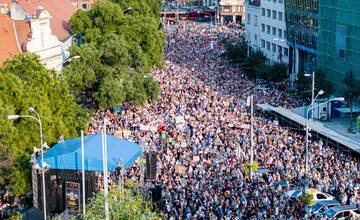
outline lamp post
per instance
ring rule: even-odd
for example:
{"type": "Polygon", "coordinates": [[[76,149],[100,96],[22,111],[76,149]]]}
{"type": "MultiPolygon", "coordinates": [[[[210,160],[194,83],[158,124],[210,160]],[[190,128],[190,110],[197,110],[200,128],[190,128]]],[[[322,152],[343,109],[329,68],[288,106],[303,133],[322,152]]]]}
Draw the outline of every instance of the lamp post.
{"type": "Polygon", "coordinates": [[[45,180],[45,168],[43,144],[43,138],[42,128],[42,124],[40,116],[36,110],[32,107],[31,107],[27,110],[31,113],[33,113],[37,116],[36,117],[28,115],[8,115],[8,119],[11,120],[15,120],[21,118],[30,118],[36,120],[39,124],[40,135],[41,155],[41,163],[42,163],[41,167],[42,173],[41,171],[42,181],[42,186],[43,202],[43,206],[44,220],[48,219],[47,218],[46,203],[46,199],[45,180]]]}
{"type": "Polygon", "coordinates": [[[126,11],[131,11],[132,9],[132,7],[128,7],[122,11],[124,12],[122,13],[128,12],[126,11]]]}
{"type": "Polygon", "coordinates": [[[57,65],[55,69],[59,69],[58,68],[66,63],[68,63],[76,59],[80,59],[81,57],[79,55],[75,55],[77,56],[70,57],[66,59],[61,63],[58,65],[57,65]]]}
{"type": "MultiPolygon", "coordinates": [[[[312,97],[311,101],[313,104],[314,100],[314,97],[315,93],[314,95],[315,91],[314,92],[315,88],[315,71],[313,71],[312,74],[306,73],[308,74],[304,74],[304,76],[308,77],[312,76],[312,97]]],[[[313,112],[311,115],[311,119],[313,120],[313,112]]]]}
{"type": "Polygon", "coordinates": [[[305,145],[305,182],[303,188],[304,193],[307,194],[308,187],[309,181],[308,176],[308,151],[309,133],[309,129],[310,125],[309,120],[309,111],[313,109],[315,109],[313,108],[322,104],[326,104],[332,101],[344,101],[344,99],[343,97],[339,97],[331,99],[327,101],[314,106],[314,103],[318,96],[324,94],[324,90],[320,90],[317,95],[309,106],[306,113],[306,125],[305,130],[306,128],[305,145]]]}

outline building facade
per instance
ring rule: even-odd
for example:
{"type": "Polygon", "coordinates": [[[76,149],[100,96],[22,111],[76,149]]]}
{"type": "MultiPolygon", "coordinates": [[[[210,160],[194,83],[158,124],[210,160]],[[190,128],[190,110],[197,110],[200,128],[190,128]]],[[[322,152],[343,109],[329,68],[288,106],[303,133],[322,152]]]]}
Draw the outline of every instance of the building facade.
{"type": "Polygon", "coordinates": [[[243,22],[244,4],[244,0],[221,0],[220,3],[220,20],[221,24],[235,23],[239,24],[243,22]]]}
{"type": "Polygon", "coordinates": [[[289,46],[289,57],[290,69],[291,73],[295,76],[299,73],[311,73],[314,69],[316,65],[317,48],[316,41],[318,30],[318,20],[319,0],[285,0],[285,12],[287,32],[287,42],[289,46]]]}
{"type": "Polygon", "coordinates": [[[62,44],[55,35],[54,36],[50,27],[50,21],[51,17],[49,13],[45,10],[43,8],[39,7],[36,14],[30,21],[31,30],[31,34],[28,41],[26,45],[26,51],[37,54],[40,58],[40,62],[48,68],[51,69],[60,70],[64,59],[63,55],[63,51],[62,44]]]}
{"type": "Polygon", "coordinates": [[[353,71],[355,77],[360,78],[360,0],[354,0],[342,1],[340,0],[321,0],[319,7],[320,8],[319,15],[319,30],[317,43],[319,52],[317,64],[326,73],[328,78],[334,83],[338,91],[340,91],[342,86],[342,81],[347,71],[353,71]]]}
{"type": "Polygon", "coordinates": [[[245,20],[247,31],[247,37],[251,44],[252,48],[260,49],[264,54],[270,63],[280,62],[287,63],[289,62],[289,49],[286,40],[286,35],[285,8],[283,0],[247,0],[246,3],[246,13],[245,20]]]}
{"type": "Polygon", "coordinates": [[[246,35],[247,40],[250,44],[251,48],[256,50],[260,49],[260,32],[259,19],[261,15],[260,2],[260,1],[256,2],[252,1],[245,1],[245,12],[246,10],[245,18],[245,22],[244,20],[246,31],[246,35]]]}

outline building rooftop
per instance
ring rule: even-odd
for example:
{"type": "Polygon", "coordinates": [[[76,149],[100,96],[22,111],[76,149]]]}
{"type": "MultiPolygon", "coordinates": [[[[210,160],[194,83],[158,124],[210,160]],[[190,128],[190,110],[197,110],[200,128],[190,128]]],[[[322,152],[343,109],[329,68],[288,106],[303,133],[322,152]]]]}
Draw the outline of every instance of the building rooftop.
{"type": "Polygon", "coordinates": [[[16,34],[14,30],[14,27],[12,19],[8,16],[4,14],[0,14],[0,64],[0,68],[3,64],[3,62],[10,58],[11,59],[15,58],[16,55],[20,53],[20,52],[16,39],[16,34]]]}
{"type": "Polygon", "coordinates": [[[25,0],[16,0],[16,3],[31,16],[35,15],[38,7],[41,6],[47,11],[48,11],[52,18],[50,23],[53,34],[57,36],[60,41],[64,41],[70,34],[70,28],[68,24],[71,17],[78,9],[77,4],[76,4],[69,0],[31,0],[33,1],[25,0]]]}

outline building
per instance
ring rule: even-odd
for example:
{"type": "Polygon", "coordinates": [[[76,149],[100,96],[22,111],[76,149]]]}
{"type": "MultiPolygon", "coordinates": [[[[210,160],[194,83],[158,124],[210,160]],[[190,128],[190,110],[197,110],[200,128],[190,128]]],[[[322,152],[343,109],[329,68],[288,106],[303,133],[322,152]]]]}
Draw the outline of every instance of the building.
{"type": "Polygon", "coordinates": [[[220,20],[221,24],[233,23],[237,23],[238,24],[242,23],[242,19],[244,11],[244,0],[221,0],[219,4],[220,6],[220,20]]]}
{"type": "Polygon", "coordinates": [[[317,61],[318,66],[323,69],[327,76],[335,85],[338,91],[340,91],[342,86],[342,81],[347,71],[352,70],[355,76],[360,79],[360,0],[350,0],[345,2],[338,0],[321,0],[319,7],[319,30],[317,43],[319,55],[317,61]]]}
{"type": "Polygon", "coordinates": [[[316,65],[317,48],[316,41],[318,30],[318,20],[319,0],[285,0],[285,12],[287,32],[287,42],[289,46],[289,61],[290,65],[289,67],[291,72],[295,77],[299,72],[306,73],[311,73],[314,69],[316,65]]]}
{"type": "Polygon", "coordinates": [[[246,16],[245,20],[247,32],[248,32],[247,36],[251,44],[252,48],[260,49],[269,61],[271,63],[279,62],[288,63],[289,61],[289,49],[286,40],[286,32],[285,11],[284,0],[247,0],[246,3],[246,16]]]}
{"type": "Polygon", "coordinates": [[[248,41],[249,41],[251,48],[257,50],[261,48],[260,45],[260,30],[259,19],[261,15],[260,2],[261,1],[252,1],[246,0],[245,3],[245,12],[246,10],[245,18],[245,22],[244,20],[247,35],[246,36],[248,41]]]}
{"type": "Polygon", "coordinates": [[[0,66],[1,68],[3,62],[4,61],[8,59],[14,59],[16,55],[20,53],[21,50],[20,45],[17,40],[15,29],[15,23],[5,14],[0,14],[0,66]]]}
{"type": "Polygon", "coordinates": [[[54,69],[60,71],[62,68],[62,64],[68,57],[68,50],[74,41],[68,22],[73,14],[79,9],[88,10],[94,2],[93,0],[60,0],[56,1],[50,0],[38,0],[34,1],[22,0],[0,0],[1,25],[8,31],[6,35],[0,37],[5,44],[1,43],[1,47],[0,66],[7,59],[13,59],[18,53],[29,52],[39,55],[41,63],[50,69],[54,69]],[[14,50],[13,43],[15,38],[17,50],[14,50]],[[12,29],[7,25],[12,22],[12,29]],[[9,38],[13,38],[11,41],[9,38]]]}

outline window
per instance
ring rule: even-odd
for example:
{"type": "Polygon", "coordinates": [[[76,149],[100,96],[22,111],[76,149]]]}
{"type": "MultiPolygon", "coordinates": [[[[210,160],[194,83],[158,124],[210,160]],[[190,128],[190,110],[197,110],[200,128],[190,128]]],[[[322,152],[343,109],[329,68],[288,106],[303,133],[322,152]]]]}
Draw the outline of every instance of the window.
{"type": "Polygon", "coordinates": [[[254,15],[254,26],[258,26],[257,21],[258,23],[258,16],[256,15],[254,15]]]}
{"type": "Polygon", "coordinates": [[[265,30],[265,24],[261,24],[261,30],[264,34],[265,30]]]}
{"type": "Polygon", "coordinates": [[[269,17],[270,19],[271,14],[271,10],[269,9],[267,9],[267,17],[269,17]]]}
{"type": "Polygon", "coordinates": [[[278,29],[278,36],[281,40],[282,36],[282,29],[278,29]]]}
{"type": "Polygon", "coordinates": [[[254,37],[254,41],[257,46],[257,35],[255,33],[254,37]]]}
{"type": "Polygon", "coordinates": [[[277,44],[277,49],[278,53],[281,53],[282,55],[282,46],[278,45],[277,44]]]}
{"type": "Polygon", "coordinates": [[[89,4],[87,3],[83,3],[82,5],[82,9],[87,10],[91,9],[90,8],[89,4]]]}
{"type": "Polygon", "coordinates": [[[351,216],[351,215],[350,211],[345,211],[344,213],[344,217],[347,218],[351,216]]]}
{"type": "Polygon", "coordinates": [[[276,44],[272,43],[272,52],[276,52],[276,44]]]}
{"type": "Polygon", "coordinates": [[[267,32],[266,30],[267,34],[270,34],[270,29],[271,31],[270,25],[268,25],[266,26],[267,30],[267,32]]]}
{"type": "Polygon", "coordinates": [[[272,13],[272,19],[275,19],[276,20],[277,15],[277,11],[273,10],[272,13]]]}
{"type": "Polygon", "coordinates": [[[324,195],[320,193],[318,195],[317,193],[317,198],[318,200],[322,199],[326,199],[327,197],[324,195]]]}
{"type": "Polygon", "coordinates": [[[278,3],[282,4],[283,2],[283,0],[278,0],[278,3]]]}
{"type": "Polygon", "coordinates": [[[222,11],[225,12],[231,12],[232,9],[231,6],[222,6],[222,11]]]}
{"type": "Polygon", "coordinates": [[[265,8],[262,8],[262,16],[265,16],[265,8]]]}
{"type": "Polygon", "coordinates": [[[270,42],[268,41],[267,40],[266,45],[267,50],[270,50],[270,42]]]}
{"type": "Polygon", "coordinates": [[[275,36],[276,36],[276,28],[274,27],[272,27],[272,35],[275,36]]]}
{"type": "Polygon", "coordinates": [[[265,48],[265,40],[261,39],[261,48],[265,48]]]}
{"type": "Polygon", "coordinates": [[[343,213],[341,212],[337,214],[334,216],[337,220],[338,219],[343,217],[343,213]]]}
{"type": "Polygon", "coordinates": [[[248,12],[247,16],[248,14],[247,19],[247,24],[250,24],[251,22],[251,16],[248,12]]]}
{"type": "Polygon", "coordinates": [[[287,37],[287,32],[288,31],[284,30],[283,37],[285,40],[287,37]]]}
{"type": "Polygon", "coordinates": [[[281,21],[283,20],[283,13],[282,12],[278,12],[278,20],[281,21]]]}
{"type": "Polygon", "coordinates": [[[288,48],[284,48],[284,56],[288,56],[289,52],[288,48]]]}

